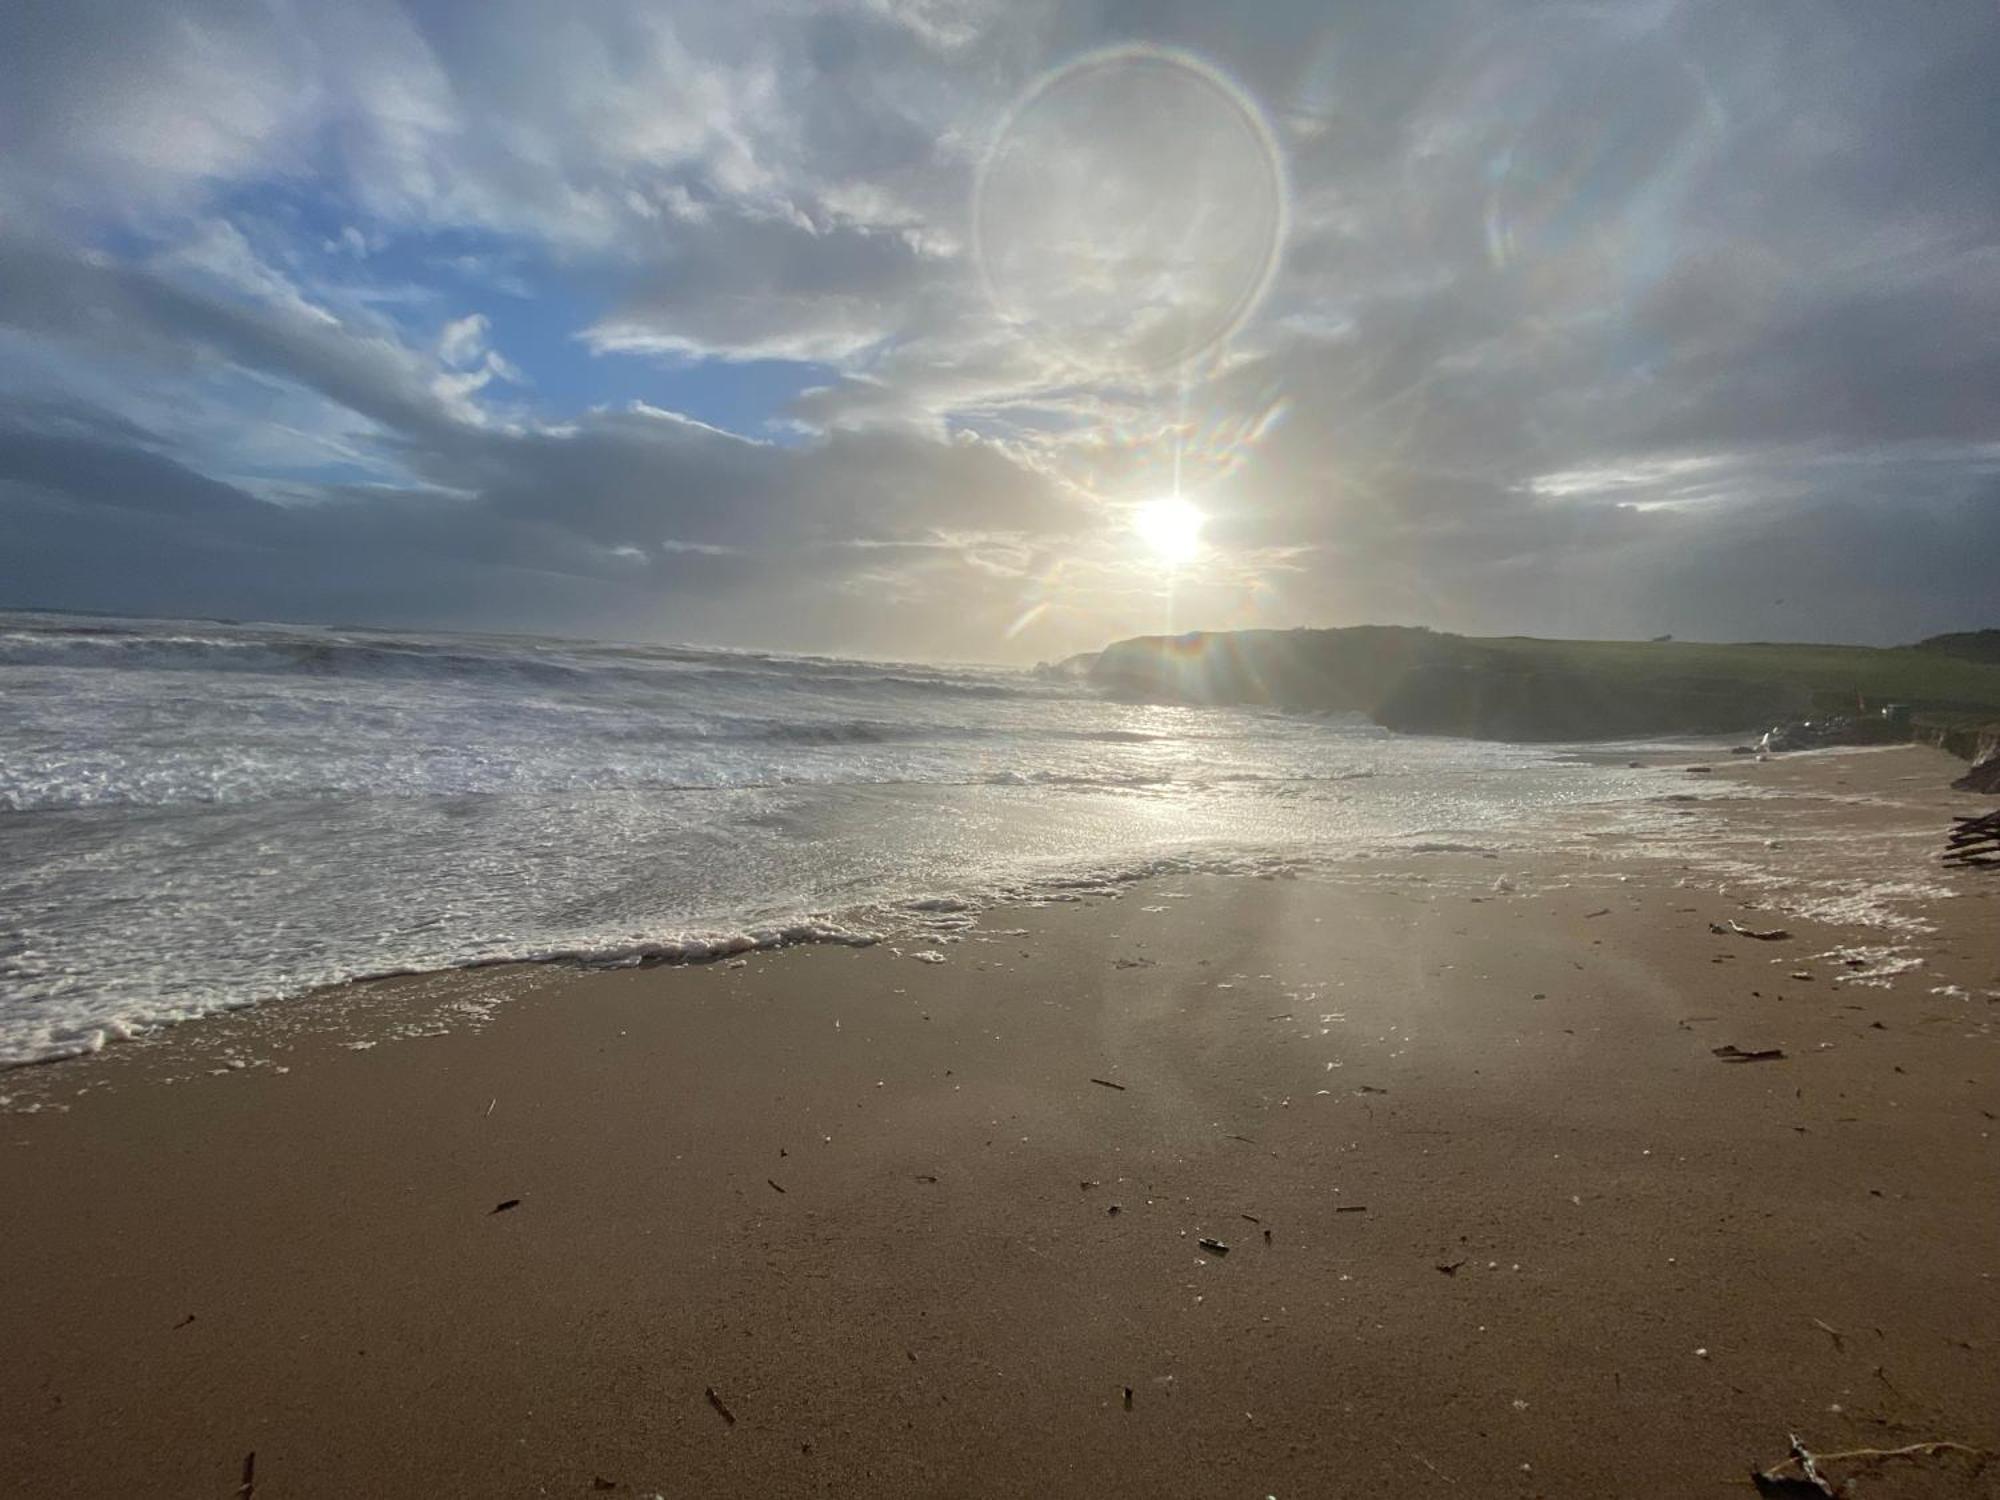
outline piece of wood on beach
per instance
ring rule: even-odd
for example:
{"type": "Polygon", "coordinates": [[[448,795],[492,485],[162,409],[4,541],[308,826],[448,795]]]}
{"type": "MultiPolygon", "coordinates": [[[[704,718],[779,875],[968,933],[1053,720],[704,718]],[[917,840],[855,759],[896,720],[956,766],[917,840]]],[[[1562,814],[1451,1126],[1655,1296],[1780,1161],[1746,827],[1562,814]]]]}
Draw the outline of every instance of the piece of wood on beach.
{"type": "Polygon", "coordinates": [[[737,1419],[724,1403],[713,1386],[709,1386],[704,1389],[707,1402],[720,1415],[727,1425],[733,1427],[736,1423],[737,1419]]]}
{"type": "Polygon", "coordinates": [[[1738,935],[1761,941],[1778,941],[1790,939],[1791,935],[1789,931],[1781,928],[1761,929],[1750,928],[1732,919],[1726,925],[1713,922],[1709,924],[1710,932],[1721,935],[1738,935]]]}
{"type": "Polygon", "coordinates": [[[1102,1078],[1093,1077],[1088,1080],[1094,1084],[1118,1091],[1126,1091],[1125,1085],[1102,1078]]]}
{"type": "Polygon", "coordinates": [[[522,1200],[518,1198],[510,1198],[499,1203],[489,1212],[490,1216],[514,1209],[520,1205],[522,1200]]]}
{"type": "Polygon", "coordinates": [[[1766,1496],[1801,1497],[1839,1497],[1852,1493],[1852,1485],[1859,1476],[1852,1472],[1836,1482],[1826,1471],[1828,1465],[1872,1472],[1893,1464],[1923,1464],[1949,1460],[1961,1469],[1961,1478],[1974,1478],[1997,1456],[1988,1450],[1949,1440],[1921,1442],[1890,1449],[1868,1447],[1832,1452],[1811,1453],[1794,1433],[1787,1458],[1767,1468],[1752,1471],[1751,1481],[1758,1494],[1766,1496]]]}
{"type": "Polygon", "coordinates": [[[1988,867],[2000,865],[2000,809],[1988,814],[1954,817],[1954,830],[1948,835],[1945,863],[1971,867],[1988,867]]]}
{"type": "Polygon", "coordinates": [[[1837,1495],[1834,1491],[1829,1490],[1820,1485],[1798,1477],[1757,1473],[1752,1476],[1753,1485],[1759,1495],[1779,1497],[1823,1497],[1837,1495]]]}
{"type": "Polygon", "coordinates": [[[1727,1063],[1744,1063],[1786,1059],[1787,1054],[1780,1048],[1745,1049],[1730,1044],[1710,1049],[1713,1055],[1727,1063]]]}
{"type": "Polygon", "coordinates": [[[239,1500],[250,1500],[254,1495],[256,1486],[255,1477],[255,1468],[256,1452],[252,1450],[246,1454],[242,1464],[240,1485],[235,1493],[239,1500]]]}

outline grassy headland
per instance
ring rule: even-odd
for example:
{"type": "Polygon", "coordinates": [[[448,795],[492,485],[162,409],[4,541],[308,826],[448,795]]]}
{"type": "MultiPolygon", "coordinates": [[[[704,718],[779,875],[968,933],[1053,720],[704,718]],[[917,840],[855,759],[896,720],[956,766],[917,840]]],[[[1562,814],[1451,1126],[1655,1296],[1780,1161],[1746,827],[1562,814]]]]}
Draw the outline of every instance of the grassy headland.
{"type": "Polygon", "coordinates": [[[1463,637],[1419,628],[1365,626],[1340,629],[1258,630],[1133,638],[1112,644],[1082,667],[1090,680],[1118,695],[1161,701],[1268,706],[1307,712],[1359,712],[1396,731],[1513,740],[1571,740],[1651,734],[1745,732],[1791,718],[1907,704],[1921,727],[1972,726],[2000,720],[2000,665],[1918,647],[1882,648],[1812,644],[1648,642],[1463,637]]]}

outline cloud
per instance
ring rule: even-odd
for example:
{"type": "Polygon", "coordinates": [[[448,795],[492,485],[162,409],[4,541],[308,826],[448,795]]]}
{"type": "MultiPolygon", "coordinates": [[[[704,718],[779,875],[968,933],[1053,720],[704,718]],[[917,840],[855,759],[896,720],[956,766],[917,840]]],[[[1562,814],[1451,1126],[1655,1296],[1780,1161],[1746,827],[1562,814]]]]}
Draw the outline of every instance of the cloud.
{"type": "Polygon", "coordinates": [[[1470,630],[1900,637],[1989,622],[1990,592],[1965,559],[1992,553],[2000,395],[2000,135],[1985,98],[2000,60],[2000,18],[1984,7],[1908,10],[1671,0],[1602,6],[1458,0],[1252,8],[935,0],[741,0],[295,4],[74,2],[0,17],[11,87],[0,93],[0,509],[23,544],[0,558],[3,595],[47,603],[462,623],[908,652],[1053,655],[1139,628],[1405,619],[1470,630]],[[1213,515],[1204,556],[1170,579],[1132,542],[1130,505],[1179,486],[1213,515]],[[1282,255],[1239,328],[1231,265],[1257,260],[1256,141],[1268,125],[1286,190],[1282,255]],[[1099,94],[1061,95],[1053,79],[1106,49],[1125,59],[1191,55],[1221,89],[1167,109],[1173,71],[1113,71],[1099,94]],[[1127,356],[1207,342],[1180,335],[1211,313],[1231,334],[1185,363],[1127,356]]]}
{"type": "Polygon", "coordinates": [[[925,284],[956,274],[899,231],[736,215],[703,221],[701,234],[663,251],[660,262],[641,277],[612,317],[585,330],[584,339],[598,353],[650,354],[686,360],[712,357],[733,360],[780,359],[828,364],[854,360],[905,330],[911,307],[923,300],[925,284]]]}
{"type": "Polygon", "coordinates": [[[295,103],[309,73],[308,61],[275,21],[244,6],[225,22],[218,7],[208,15],[168,6],[139,8],[80,0],[77,4],[9,6],[0,19],[0,54],[9,57],[9,87],[0,91],[0,127],[10,144],[6,200],[15,206],[67,207],[92,198],[134,195],[148,208],[190,190],[281,165],[297,147],[295,103]]]}

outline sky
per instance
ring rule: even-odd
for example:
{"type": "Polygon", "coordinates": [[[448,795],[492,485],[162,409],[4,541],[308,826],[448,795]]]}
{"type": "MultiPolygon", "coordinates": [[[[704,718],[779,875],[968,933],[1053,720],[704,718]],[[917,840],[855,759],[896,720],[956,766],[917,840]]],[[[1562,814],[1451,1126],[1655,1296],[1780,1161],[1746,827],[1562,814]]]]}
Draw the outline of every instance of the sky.
{"type": "Polygon", "coordinates": [[[1405,622],[1474,633],[1896,642],[2000,619],[2000,7],[1851,0],[1318,0],[1234,6],[1091,0],[342,0],[13,0],[0,27],[0,605],[596,636],[905,657],[1033,662],[1155,630],[1405,622]]]}

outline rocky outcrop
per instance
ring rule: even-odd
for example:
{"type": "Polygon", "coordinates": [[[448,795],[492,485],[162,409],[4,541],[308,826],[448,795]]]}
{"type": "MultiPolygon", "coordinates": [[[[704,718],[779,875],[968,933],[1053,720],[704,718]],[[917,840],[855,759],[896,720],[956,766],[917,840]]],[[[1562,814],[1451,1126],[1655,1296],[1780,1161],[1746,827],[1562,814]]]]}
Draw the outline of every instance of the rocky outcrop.
{"type": "Polygon", "coordinates": [[[1959,758],[1976,764],[2000,754],[2000,725],[1918,716],[1913,737],[1920,742],[1931,744],[1959,758]]]}
{"type": "Polygon", "coordinates": [[[1973,762],[1967,774],[1952,783],[1955,790],[2000,795],[2000,725],[1988,725],[1977,731],[1964,731],[1960,737],[1961,752],[1973,762]]]}

